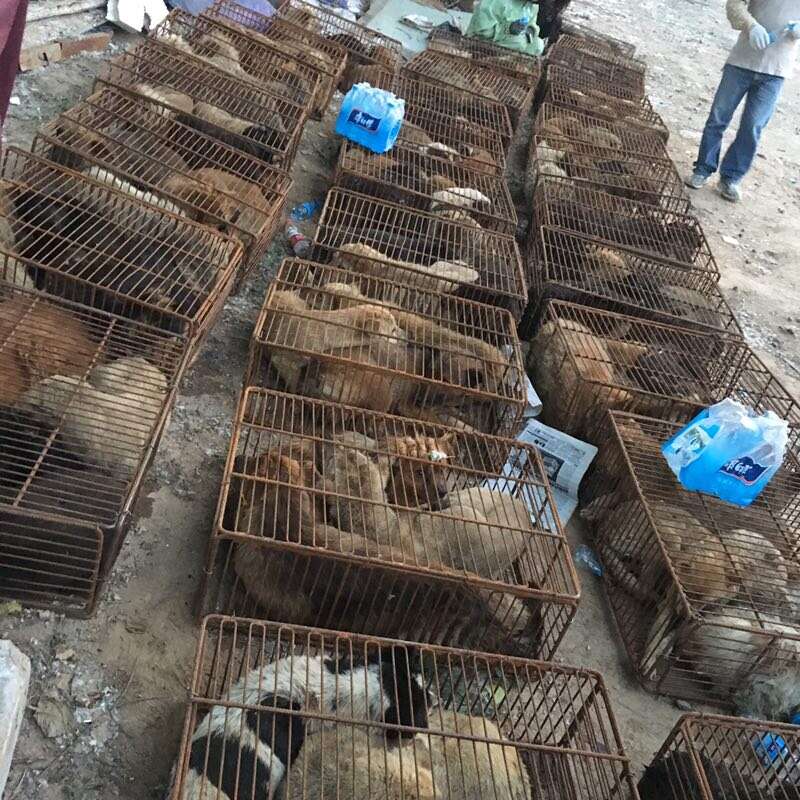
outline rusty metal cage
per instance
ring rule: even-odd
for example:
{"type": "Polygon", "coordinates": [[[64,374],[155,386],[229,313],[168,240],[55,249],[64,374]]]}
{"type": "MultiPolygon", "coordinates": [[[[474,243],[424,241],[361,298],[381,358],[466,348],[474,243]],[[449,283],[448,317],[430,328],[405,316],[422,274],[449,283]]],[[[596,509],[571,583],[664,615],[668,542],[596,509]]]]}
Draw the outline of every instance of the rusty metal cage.
{"type": "Polygon", "coordinates": [[[740,336],[742,332],[714,277],[703,271],[674,265],[655,258],[632,254],[620,249],[596,244],[581,237],[545,227],[538,231],[533,261],[529,264],[528,279],[531,295],[528,315],[534,323],[547,299],[555,298],[681,327],[705,329],[740,336]]]}
{"type": "Polygon", "coordinates": [[[588,44],[602,47],[616,54],[627,57],[634,57],[637,49],[634,44],[595,30],[581,23],[568,19],[563,19],[561,27],[563,34],[582,39],[588,44]]]}
{"type": "Polygon", "coordinates": [[[619,60],[613,60],[576,49],[566,47],[558,48],[558,42],[549,49],[547,57],[547,70],[553,65],[561,66],[583,74],[587,80],[597,81],[599,86],[604,89],[608,85],[615,84],[641,97],[645,95],[645,74],[638,69],[627,66],[625,59],[619,60]]]}
{"type": "Polygon", "coordinates": [[[345,139],[341,147],[334,178],[335,183],[343,188],[426,211],[441,208],[446,208],[464,212],[486,229],[512,235],[517,232],[517,215],[506,181],[501,177],[477,170],[439,156],[429,154],[402,143],[397,143],[388,154],[375,154],[345,139]]]}
{"type": "Polygon", "coordinates": [[[726,798],[746,800],[797,800],[800,796],[800,775],[798,771],[797,754],[800,749],[800,726],[709,714],[689,713],[681,717],[639,782],[638,789],[641,800],[720,800],[726,798]]]}
{"type": "Polygon", "coordinates": [[[353,72],[353,82],[365,82],[393,93],[404,100],[405,111],[425,115],[433,114],[446,118],[461,131],[465,127],[479,129],[500,135],[507,149],[514,134],[508,110],[504,104],[472,94],[458,87],[434,82],[415,76],[394,73],[381,66],[359,66],[353,72]]]}
{"type": "Polygon", "coordinates": [[[423,81],[433,82],[461,90],[480,97],[502,103],[507,109],[513,126],[528,113],[535,95],[536,87],[524,80],[519,80],[490,68],[477,66],[442,52],[426,50],[413,57],[402,69],[403,73],[423,81]]]}
{"type": "Polygon", "coordinates": [[[559,56],[570,51],[578,51],[607,61],[644,74],[648,68],[645,61],[630,54],[619,53],[618,49],[605,42],[580,36],[573,36],[567,33],[561,35],[549,50],[549,55],[555,54],[559,56]]]}
{"type": "Polygon", "coordinates": [[[291,167],[306,118],[306,111],[252,85],[235,79],[228,73],[170,47],[156,39],[146,39],[129,51],[108,62],[106,75],[97,81],[116,85],[165,103],[165,113],[240,150],[287,170],[291,167]]]}
{"type": "Polygon", "coordinates": [[[542,62],[540,58],[511,50],[484,39],[464,36],[446,27],[432,29],[428,37],[428,50],[444,52],[457,57],[472,60],[477,66],[490,68],[508,75],[518,80],[525,80],[536,87],[542,74],[542,62]]]}
{"type": "Polygon", "coordinates": [[[534,384],[543,401],[542,421],[577,436],[584,436],[596,442],[604,425],[605,409],[616,409],[678,421],[688,420],[701,409],[729,396],[736,396],[752,407],[770,408],[780,415],[796,408],[796,403],[748,346],[738,336],[723,336],[717,331],[704,331],[681,328],[556,300],[550,300],[542,317],[542,324],[531,344],[531,362],[534,384]]]}
{"type": "MultiPolygon", "coordinates": [[[[568,178],[540,174],[534,191],[531,231],[543,226],[590,238],[597,244],[606,244],[644,255],[654,256],[705,271],[719,279],[719,270],[700,223],[693,215],[674,212],[609,194],[568,178]]],[[[529,249],[536,238],[529,237],[529,249]]]]}
{"type": "Polygon", "coordinates": [[[649,114],[656,114],[649,98],[638,91],[627,86],[611,82],[599,81],[593,76],[571,67],[553,63],[546,66],[544,82],[547,86],[554,84],[583,91],[588,94],[589,90],[593,90],[599,101],[608,102],[605,98],[610,98],[619,105],[629,113],[642,113],[647,120],[649,114]]]}
{"type": "Polygon", "coordinates": [[[534,133],[548,138],[554,146],[558,147],[560,142],[574,140],[616,151],[620,157],[630,156],[646,156],[666,160],[670,158],[663,137],[657,130],[643,131],[640,127],[632,126],[627,120],[618,118],[611,120],[578,111],[567,110],[549,102],[543,102],[538,109],[534,122],[534,133]]]}
{"type": "Polygon", "coordinates": [[[249,387],[244,392],[236,418],[209,554],[203,606],[210,611],[337,628],[375,635],[392,635],[416,641],[551,658],[576,612],[579,590],[567,542],[558,521],[539,450],[514,440],[492,437],[430,423],[249,387]]]}
{"type": "Polygon", "coordinates": [[[800,469],[792,454],[751,507],[734,506],[709,495],[683,490],[660,452],[661,445],[681,428],[678,424],[626,414],[612,414],[598,472],[611,479],[602,481],[594,499],[581,513],[592,522],[595,545],[603,563],[608,596],[627,652],[639,680],[649,690],[675,697],[731,705],[737,690],[750,691],[755,681],[790,670],[796,674],[800,649],[800,617],[798,613],[798,541],[797,528],[800,469]]]}
{"type": "Polygon", "coordinates": [[[229,291],[244,254],[238,241],[136,199],[124,191],[15,148],[7,148],[2,163],[3,218],[8,222],[16,254],[28,261],[25,267],[15,271],[12,281],[18,285],[29,285],[87,306],[101,309],[187,336],[195,348],[216,317],[229,291]]]}
{"type": "Polygon", "coordinates": [[[525,191],[527,199],[532,200],[539,177],[543,175],[566,178],[592,189],[660,208],[666,211],[687,214],[692,206],[685,195],[684,184],[673,162],[667,157],[657,157],[642,155],[633,156],[608,147],[599,147],[586,142],[537,134],[531,137],[525,176],[525,191]]]}
{"type": "Polygon", "coordinates": [[[481,229],[446,209],[436,213],[414,211],[405,207],[336,188],[328,193],[314,240],[323,247],[349,251],[356,258],[343,265],[356,270],[361,268],[357,260],[360,255],[392,262],[392,266],[402,270],[406,283],[413,274],[416,285],[435,291],[456,292],[465,298],[506,308],[518,319],[528,295],[519,250],[513,237],[481,229]]]}
{"type": "Polygon", "coordinates": [[[630,769],[601,675],[593,672],[560,665],[380,638],[212,615],[203,621],[171,799],[214,796],[224,789],[226,797],[271,796],[317,800],[352,797],[463,798],[486,800],[493,798],[580,798],[584,800],[632,800],[636,797],[630,769]],[[269,772],[246,742],[259,741],[261,752],[271,753],[269,772]]]}
{"type": "Polygon", "coordinates": [[[14,286],[11,279],[37,267],[3,245],[0,250],[5,280],[0,285],[0,435],[3,457],[0,469],[0,597],[81,616],[92,612],[102,580],[108,575],[125,537],[141,482],[165,426],[189,346],[188,340],[122,317],[14,286]]]}
{"type": "Polygon", "coordinates": [[[591,81],[587,81],[588,85],[579,88],[564,78],[572,75],[571,71],[554,66],[549,70],[544,102],[550,105],[586,114],[616,123],[613,129],[624,127],[646,134],[650,133],[658,135],[664,142],[668,141],[669,131],[661,116],[654,111],[650,102],[646,97],[639,100],[630,100],[607,93],[602,88],[591,85],[591,81]]]}
{"type": "Polygon", "coordinates": [[[526,402],[522,360],[513,318],[507,311],[429,292],[387,280],[296,259],[285,259],[268,291],[253,334],[250,365],[244,384],[263,386],[383,412],[436,421],[486,433],[513,436],[518,432],[526,402]]]}
{"type": "Polygon", "coordinates": [[[34,153],[120,189],[139,199],[233,236],[245,247],[241,278],[257,266],[280,222],[291,180],[286,173],[232,148],[160,113],[163,107],[144,98],[105,86],[39,130],[32,147],[34,153]]]}
{"type": "Polygon", "coordinates": [[[497,132],[470,125],[465,125],[456,118],[423,110],[407,109],[397,141],[420,148],[424,152],[461,162],[465,167],[503,176],[506,164],[504,139],[497,132]]]}
{"type": "Polygon", "coordinates": [[[249,35],[259,41],[263,41],[312,66],[322,74],[323,78],[319,99],[319,108],[323,113],[347,65],[348,52],[345,47],[275,15],[266,16],[231,0],[217,0],[205,13],[245,29],[249,35]]]}

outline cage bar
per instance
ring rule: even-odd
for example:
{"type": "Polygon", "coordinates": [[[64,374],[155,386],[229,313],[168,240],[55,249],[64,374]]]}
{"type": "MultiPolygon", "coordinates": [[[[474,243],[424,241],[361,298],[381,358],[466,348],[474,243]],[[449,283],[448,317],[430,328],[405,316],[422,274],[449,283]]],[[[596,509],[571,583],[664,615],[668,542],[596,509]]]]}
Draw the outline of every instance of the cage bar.
{"type": "Polygon", "coordinates": [[[506,311],[394,283],[390,272],[383,279],[295,259],[285,259],[268,291],[253,333],[250,364],[244,385],[259,385],[379,411],[432,420],[489,433],[512,436],[517,434],[526,402],[523,365],[513,317],[506,311]]]}
{"type": "Polygon", "coordinates": [[[27,262],[23,269],[15,270],[14,283],[38,288],[57,296],[187,336],[195,348],[221,308],[244,254],[238,241],[143,202],[111,186],[15,148],[7,148],[2,163],[3,193],[6,207],[4,216],[12,231],[15,252],[27,262]]]}
{"type": "Polygon", "coordinates": [[[623,55],[607,43],[595,39],[591,39],[580,36],[573,36],[567,33],[560,36],[547,55],[555,54],[557,57],[563,54],[568,57],[569,51],[577,51],[582,54],[591,55],[595,57],[643,74],[647,71],[647,65],[645,61],[632,55],[623,55]]]}
{"type": "Polygon", "coordinates": [[[627,57],[635,56],[636,48],[634,44],[595,30],[581,23],[572,20],[564,19],[561,27],[564,35],[581,38],[589,44],[604,47],[613,53],[627,57]]]}
{"type": "Polygon", "coordinates": [[[159,104],[150,102],[144,97],[104,87],[39,130],[32,147],[34,153],[122,190],[141,200],[236,237],[246,249],[241,271],[245,275],[257,266],[280,222],[291,180],[287,174],[164,115],[159,104]]]}
{"type": "Polygon", "coordinates": [[[800,795],[796,754],[800,748],[800,730],[799,726],[710,714],[690,713],[680,718],[640,780],[638,787],[641,800],[663,800],[670,797],[679,800],[717,800],[721,798],[740,798],[750,800],[796,800],[800,795]]]}
{"type": "MultiPolygon", "coordinates": [[[[693,215],[669,211],[603,192],[563,177],[540,174],[536,186],[533,199],[532,230],[545,226],[586,237],[598,244],[615,246],[638,254],[653,256],[705,271],[719,279],[719,270],[700,223],[693,215]]],[[[529,242],[529,249],[535,240],[532,236],[529,242]]]]}
{"type": "Polygon", "coordinates": [[[728,396],[735,396],[754,407],[774,404],[776,413],[796,410],[796,403],[739,337],[722,337],[718,331],[703,331],[675,327],[558,300],[550,300],[542,316],[542,325],[531,343],[531,362],[534,384],[543,401],[542,422],[596,443],[602,434],[606,409],[622,410],[675,421],[687,421],[702,409],[728,396]]]}
{"type": "Polygon", "coordinates": [[[335,184],[350,190],[424,211],[445,208],[464,212],[486,229],[510,235],[516,234],[517,224],[516,211],[505,180],[501,177],[470,168],[442,157],[428,154],[403,143],[397,143],[388,154],[375,154],[345,139],[341,147],[334,178],[335,184]]]}
{"type": "Polygon", "coordinates": [[[353,72],[353,82],[367,82],[371,85],[391,92],[404,100],[406,112],[427,115],[432,113],[446,118],[461,131],[464,127],[477,128],[500,135],[507,150],[513,136],[513,128],[507,108],[503,103],[474,95],[458,87],[435,82],[415,76],[394,73],[382,66],[359,66],[353,72]]]}
{"type": "Polygon", "coordinates": [[[457,293],[465,298],[506,308],[518,319],[526,299],[527,291],[522,272],[521,258],[514,238],[489,231],[451,218],[455,216],[446,210],[437,214],[413,211],[401,206],[336,188],[328,193],[314,241],[328,249],[347,250],[352,254],[390,261],[405,274],[414,273],[419,287],[438,292],[457,293]]]}
{"type": "Polygon", "coordinates": [[[246,388],[238,410],[209,555],[203,605],[209,610],[340,629],[449,645],[459,644],[499,652],[552,657],[576,610],[579,591],[567,543],[557,518],[541,457],[534,446],[417,420],[251,387],[246,388]]]}
{"type": "Polygon", "coordinates": [[[113,84],[165,103],[165,113],[262,160],[288,170],[291,166],[305,122],[307,112],[250,84],[235,80],[231,75],[198,59],[190,57],[156,39],[146,39],[131,50],[109,61],[106,75],[97,82],[113,84]]]}
{"type": "Polygon", "coordinates": [[[535,321],[547,300],[553,298],[643,318],[668,325],[719,332],[742,337],[742,332],[714,277],[707,272],[683,267],[651,257],[636,255],[617,248],[596,244],[582,237],[544,227],[538,231],[533,261],[529,264],[528,278],[531,300],[528,315],[535,321]]]}
{"type": "Polygon", "coordinates": [[[553,65],[564,67],[576,72],[581,72],[587,79],[596,80],[603,86],[610,84],[619,85],[641,97],[645,95],[645,74],[637,68],[632,68],[625,59],[611,59],[607,57],[595,55],[581,50],[566,47],[558,48],[558,42],[549,49],[547,59],[548,70],[553,65]]]}
{"type": "Polygon", "coordinates": [[[128,319],[15,286],[11,281],[36,266],[3,244],[0,249],[5,281],[0,284],[0,440],[4,456],[0,468],[0,598],[75,615],[88,615],[95,607],[101,582],[107,577],[126,534],[139,488],[164,427],[189,350],[188,340],[128,319]]]}
{"type": "Polygon", "coordinates": [[[426,81],[433,82],[456,88],[477,96],[502,103],[507,107],[513,126],[517,124],[527,113],[531,106],[536,88],[525,81],[515,79],[492,69],[469,64],[458,58],[454,58],[442,52],[426,50],[413,57],[402,69],[404,74],[426,81]]]}
{"type": "Polygon", "coordinates": [[[338,83],[343,76],[347,63],[348,52],[345,47],[275,15],[267,16],[231,0],[217,0],[205,13],[248,30],[248,34],[258,41],[262,41],[280,49],[314,67],[324,76],[320,97],[320,109],[324,112],[338,83]]]}
{"type": "Polygon", "coordinates": [[[537,85],[542,73],[542,63],[541,59],[497,45],[487,40],[462,35],[446,27],[432,29],[428,37],[427,48],[434,51],[439,51],[465,59],[471,59],[477,66],[484,67],[507,74],[514,79],[528,81],[533,86],[537,85]]]}
{"type": "Polygon", "coordinates": [[[603,562],[608,595],[624,645],[639,680],[647,690],[679,698],[708,701],[730,707],[736,690],[747,690],[765,675],[796,669],[800,649],[800,620],[797,607],[798,505],[800,470],[792,454],[752,506],[744,508],[681,487],[660,451],[661,445],[681,427],[663,420],[613,413],[598,470],[612,480],[594,482],[598,492],[582,514],[591,521],[596,549],[603,562]]]}
{"type": "Polygon", "coordinates": [[[636,797],[626,756],[601,675],[594,672],[526,659],[505,658],[478,652],[417,645],[402,641],[214,615],[203,621],[172,799],[191,797],[203,783],[212,797],[223,772],[219,749],[212,746],[212,729],[226,740],[226,757],[238,765],[239,791],[231,783],[228,796],[244,797],[251,789],[266,798],[266,786],[246,782],[253,772],[254,750],[243,745],[247,727],[263,730],[261,740],[268,753],[285,752],[277,736],[290,734],[296,746],[283,763],[273,754],[271,777],[277,769],[283,777],[275,789],[287,798],[359,797],[369,787],[371,797],[466,798],[581,798],[587,800],[632,800],[636,797]],[[276,675],[298,689],[291,704],[283,696],[276,675]],[[382,673],[387,687],[372,678],[382,673]]]}

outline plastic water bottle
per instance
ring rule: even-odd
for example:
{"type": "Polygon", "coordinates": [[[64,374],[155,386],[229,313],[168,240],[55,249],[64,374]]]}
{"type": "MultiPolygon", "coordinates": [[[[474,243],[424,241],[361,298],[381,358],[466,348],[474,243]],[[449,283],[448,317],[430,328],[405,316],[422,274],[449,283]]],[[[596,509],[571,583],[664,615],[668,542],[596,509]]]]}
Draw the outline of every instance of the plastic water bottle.
{"type": "Polygon", "coordinates": [[[583,567],[591,572],[598,577],[602,577],[603,573],[603,568],[593,551],[586,545],[580,545],[575,551],[574,556],[574,560],[576,564],[583,567]]]}
{"type": "Polygon", "coordinates": [[[359,83],[352,86],[343,99],[341,108],[335,126],[335,132],[374,152],[384,153],[394,145],[402,125],[405,107],[404,100],[398,98],[391,92],[376,88],[367,83],[359,83]]]}
{"type": "Polygon", "coordinates": [[[313,200],[304,202],[293,207],[289,215],[292,220],[301,221],[312,217],[322,205],[320,200],[313,200]]]}
{"type": "MultiPolygon", "coordinates": [[[[779,760],[785,764],[791,758],[796,761],[796,756],[792,757],[786,742],[782,736],[766,733],[756,737],[753,743],[754,750],[764,766],[767,767],[779,760]]],[[[793,725],[800,725],[800,713],[794,713],[788,722],[793,725]]]]}
{"type": "Polygon", "coordinates": [[[305,257],[311,248],[311,240],[307,237],[295,226],[289,223],[286,228],[285,233],[290,247],[295,255],[299,258],[305,257]]]}

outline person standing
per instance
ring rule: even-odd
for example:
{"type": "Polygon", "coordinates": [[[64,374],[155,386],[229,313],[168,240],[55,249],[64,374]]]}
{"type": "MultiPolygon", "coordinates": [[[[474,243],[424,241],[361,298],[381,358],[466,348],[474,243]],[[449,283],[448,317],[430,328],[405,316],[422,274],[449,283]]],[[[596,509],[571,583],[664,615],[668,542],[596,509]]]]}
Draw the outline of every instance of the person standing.
{"type": "Polygon", "coordinates": [[[719,190],[723,198],[737,203],[742,197],[740,184],[752,165],[762,133],[774,113],[785,79],[791,75],[797,55],[797,45],[800,35],[800,0],[727,0],[726,11],[729,22],[740,35],[728,58],[705,126],[693,172],[684,182],[692,189],[701,189],[718,169],[720,173],[719,190]],[[722,137],[743,99],[745,104],[737,135],[720,163],[722,137]]]}
{"type": "Polygon", "coordinates": [[[28,0],[0,0],[0,130],[2,130],[19,64],[19,58],[25,25],[28,0]]]}

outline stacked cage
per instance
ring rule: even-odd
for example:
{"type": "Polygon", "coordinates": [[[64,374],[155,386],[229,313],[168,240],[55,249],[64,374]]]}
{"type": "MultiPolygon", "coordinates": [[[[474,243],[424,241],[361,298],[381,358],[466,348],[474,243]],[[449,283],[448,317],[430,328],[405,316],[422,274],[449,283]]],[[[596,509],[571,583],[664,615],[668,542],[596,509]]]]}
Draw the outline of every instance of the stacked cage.
{"type": "Polygon", "coordinates": [[[181,379],[232,291],[259,264],[280,223],[291,181],[288,175],[308,110],[324,105],[347,60],[344,48],[334,43],[318,52],[312,34],[282,35],[292,46],[275,45],[272,38],[249,32],[234,3],[224,3],[198,19],[176,11],[148,38],[113,60],[90,96],[40,128],[30,154],[9,147],[3,154],[0,214],[0,324],[2,328],[0,435],[4,445],[4,465],[0,479],[0,594],[5,598],[78,615],[90,614],[128,531],[138,493],[168,421],[181,379]]]}

